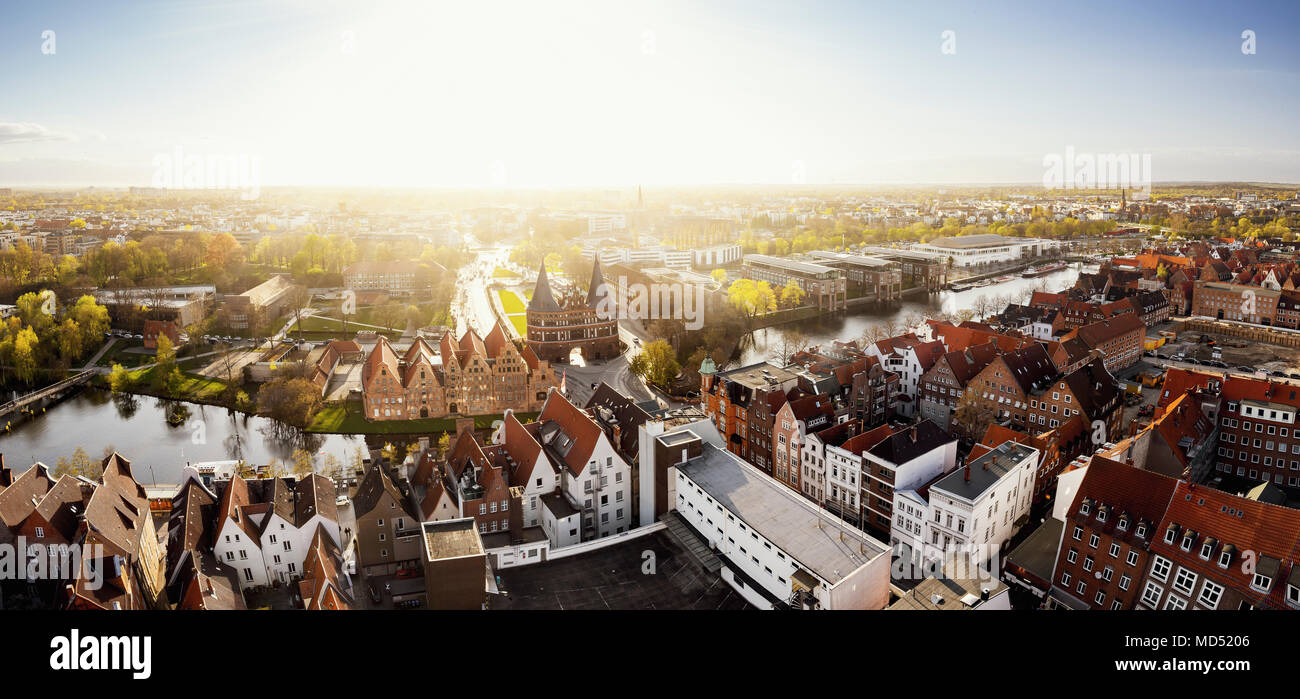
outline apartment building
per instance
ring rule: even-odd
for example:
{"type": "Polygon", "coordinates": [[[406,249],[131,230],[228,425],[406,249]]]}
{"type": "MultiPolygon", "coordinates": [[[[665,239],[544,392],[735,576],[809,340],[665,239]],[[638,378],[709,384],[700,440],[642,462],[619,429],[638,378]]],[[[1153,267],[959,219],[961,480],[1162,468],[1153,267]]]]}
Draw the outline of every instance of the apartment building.
{"type": "Polygon", "coordinates": [[[973,565],[986,566],[1000,554],[1004,546],[1027,520],[1032,498],[1034,476],[1040,455],[1036,449],[1014,442],[1006,442],[959,468],[914,488],[897,490],[894,496],[891,541],[904,547],[916,561],[944,560],[958,553],[973,565]]]}
{"type": "Polygon", "coordinates": [[[842,270],[824,265],[763,255],[746,255],[743,259],[742,276],[757,281],[766,281],[775,288],[783,287],[793,281],[805,294],[805,303],[814,305],[820,310],[833,311],[845,309],[847,299],[847,281],[842,270]]]}
{"type": "Polygon", "coordinates": [[[916,414],[920,393],[918,389],[923,375],[932,368],[945,351],[943,343],[938,341],[925,342],[912,333],[899,336],[878,341],[866,349],[868,354],[877,358],[885,370],[895,374],[899,377],[899,394],[896,399],[895,411],[906,418],[916,414]]]}
{"type": "Polygon", "coordinates": [[[1108,319],[1086,325],[1077,329],[1074,334],[1080,340],[1091,350],[1099,352],[1108,370],[1114,372],[1130,367],[1140,361],[1147,327],[1137,313],[1126,313],[1108,319]]]}
{"type": "Polygon", "coordinates": [[[777,412],[774,420],[772,452],[772,476],[798,493],[802,491],[800,479],[801,473],[802,446],[806,435],[823,430],[836,423],[834,408],[829,397],[822,395],[807,395],[786,402],[777,412]]]}
{"type": "Polygon", "coordinates": [[[1176,479],[1095,455],[1091,460],[1065,516],[1065,529],[1056,564],[1054,583],[1059,597],[1072,609],[1134,609],[1141,594],[1152,539],[1178,484],[1176,479]]]}
{"type": "Polygon", "coordinates": [[[677,513],[724,563],[719,575],[749,603],[761,609],[882,609],[889,603],[890,551],[883,543],[819,510],[815,505],[727,451],[708,445],[671,468],[677,513]]]}
{"type": "Polygon", "coordinates": [[[787,393],[796,389],[800,378],[792,371],[764,362],[721,372],[717,371],[711,358],[706,357],[700,368],[701,384],[701,406],[705,414],[727,441],[728,449],[767,472],[772,473],[772,451],[775,415],[787,401],[787,393]]]}
{"type": "Polygon", "coordinates": [[[841,450],[845,458],[839,461],[840,468],[851,473],[854,467],[861,472],[860,504],[862,529],[893,540],[894,516],[897,504],[896,493],[918,488],[955,468],[957,461],[957,440],[931,421],[922,422],[888,435],[869,433],[855,442],[851,440],[841,450]]]}
{"type": "Polygon", "coordinates": [[[961,350],[948,352],[939,358],[929,370],[924,373],[918,383],[919,394],[918,413],[921,419],[932,421],[945,429],[949,429],[951,417],[970,382],[998,356],[999,350],[995,343],[990,342],[982,345],[974,345],[961,350]]]}
{"type": "Polygon", "coordinates": [[[1260,286],[1223,282],[1198,280],[1194,284],[1192,300],[1192,314],[1224,320],[1232,320],[1250,323],[1270,325],[1274,324],[1279,300],[1282,292],[1260,286]]]}
{"type": "Polygon", "coordinates": [[[1185,482],[1178,482],[1166,512],[1153,533],[1138,609],[1195,609],[1202,610],[1300,609],[1300,561],[1294,543],[1300,539],[1300,510],[1268,503],[1185,482]]]}

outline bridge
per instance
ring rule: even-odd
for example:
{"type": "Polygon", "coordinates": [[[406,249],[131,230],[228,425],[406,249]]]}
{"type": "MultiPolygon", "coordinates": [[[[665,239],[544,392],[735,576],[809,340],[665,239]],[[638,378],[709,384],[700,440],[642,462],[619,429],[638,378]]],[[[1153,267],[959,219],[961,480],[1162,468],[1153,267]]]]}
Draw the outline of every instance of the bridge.
{"type": "Polygon", "coordinates": [[[75,386],[82,385],[99,373],[94,369],[81,372],[73,376],[51,385],[37,390],[0,405],[0,418],[37,401],[50,397],[75,386]]]}

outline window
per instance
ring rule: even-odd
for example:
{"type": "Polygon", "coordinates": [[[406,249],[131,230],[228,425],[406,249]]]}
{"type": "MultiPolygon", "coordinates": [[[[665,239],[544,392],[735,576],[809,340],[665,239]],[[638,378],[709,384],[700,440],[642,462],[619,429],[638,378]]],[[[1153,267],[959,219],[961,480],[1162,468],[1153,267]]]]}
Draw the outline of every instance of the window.
{"type": "Polygon", "coordinates": [[[1157,555],[1155,556],[1151,571],[1152,576],[1161,582],[1167,582],[1171,566],[1171,561],[1157,555]]]}
{"type": "Polygon", "coordinates": [[[1197,603],[1203,608],[1212,610],[1216,608],[1222,597],[1224,588],[1213,581],[1205,580],[1197,603]]]}
{"type": "Polygon", "coordinates": [[[1186,608],[1186,601],[1171,594],[1167,599],[1164,609],[1169,610],[1181,610],[1186,608]]]}
{"type": "Polygon", "coordinates": [[[1121,548],[1118,543],[1112,542],[1109,548],[1109,555],[1114,558],[1118,558],[1121,548]]]}
{"type": "Polygon", "coordinates": [[[1131,582],[1132,578],[1127,574],[1121,576],[1118,586],[1120,590],[1125,591],[1129,589],[1131,582]]]}
{"type": "Polygon", "coordinates": [[[1067,561],[1072,564],[1076,562],[1077,558],[1077,550],[1072,548],[1067,553],[1067,561]]]}
{"type": "MultiPolygon", "coordinates": [[[[1081,526],[1076,526],[1073,531],[1072,535],[1074,540],[1079,541],[1083,540],[1082,539],[1083,530],[1081,526]]],[[[990,517],[992,513],[990,510],[990,517]]]]}
{"type": "Polygon", "coordinates": [[[1126,557],[1126,561],[1128,565],[1133,566],[1137,564],[1139,556],[1137,550],[1131,549],[1128,553],[1126,557]]]}
{"type": "Polygon", "coordinates": [[[1173,588],[1178,591],[1184,594],[1190,594],[1194,586],[1198,576],[1185,568],[1180,567],[1175,577],[1173,588]]]}
{"type": "Polygon", "coordinates": [[[1141,602],[1150,607],[1154,608],[1158,603],[1163,591],[1161,587],[1152,582],[1148,582],[1142,596],[1141,602]]]}
{"type": "Polygon", "coordinates": [[[1255,573],[1252,580],[1251,587],[1262,592],[1266,592],[1270,589],[1272,580],[1264,575],[1259,573],[1255,573]]]}

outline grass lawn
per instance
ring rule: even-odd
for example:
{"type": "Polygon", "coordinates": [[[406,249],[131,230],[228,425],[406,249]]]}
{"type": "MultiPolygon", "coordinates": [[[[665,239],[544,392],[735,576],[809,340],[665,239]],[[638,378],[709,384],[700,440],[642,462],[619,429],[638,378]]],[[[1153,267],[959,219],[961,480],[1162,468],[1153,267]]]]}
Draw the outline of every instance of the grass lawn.
{"type": "Polygon", "coordinates": [[[494,278],[518,278],[520,275],[508,269],[499,266],[494,268],[493,275],[494,278]]]}
{"type": "Polygon", "coordinates": [[[522,337],[527,337],[526,322],[526,314],[521,313],[507,316],[517,332],[522,337]]]}
{"type": "MultiPolygon", "coordinates": [[[[455,418],[433,418],[369,422],[362,416],[360,405],[353,401],[350,405],[340,402],[328,403],[316,416],[312,424],[307,428],[307,432],[354,434],[423,434],[437,432],[451,432],[455,430],[455,418]]],[[[494,421],[501,419],[500,414],[473,416],[476,429],[490,429],[494,421]]],[[[537,413],[515,412],[516,417],[522,422],[528,422],[535,418],[537,413]]]]}
{"type": "MultiPolygon", "coordinates": [[[[214,402],[218,400],[226,389],[228,385],[223,381],[193,374],[182,372],[182,379],[178,392],[173,398],[201,402],[214,402]]],[[[129,374],[135,384],[144,389],[152,390],[152,381],[157,367],[146,369],[132,369],[129,374]]]]}
{"type": "Polygon", "coordinates": [[[526,309],[523,302],[516,293],[505,289],[499,289],[497,292],[501,300],[504,311],[507,315],[512,315],[518,313],[523,313],[526,309]]]}

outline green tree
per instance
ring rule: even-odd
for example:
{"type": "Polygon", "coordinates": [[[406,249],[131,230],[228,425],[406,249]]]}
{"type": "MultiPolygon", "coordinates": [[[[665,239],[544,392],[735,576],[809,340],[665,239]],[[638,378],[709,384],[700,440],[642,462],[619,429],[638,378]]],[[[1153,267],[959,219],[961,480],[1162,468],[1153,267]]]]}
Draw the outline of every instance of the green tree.
{"type": "Polygon", "coordinates": [[[92,459],[82,447],[78,446],[70,457],[61,457],[57,460],[54,472],[54,477],[60,477],[64,475],[81,476],[97,481],[102,475],[102,464],[92,459]]]}
{"type": "Polygon", "coordinates": [[[112,391],[116,393],[128,391],[132,383],[129,371],[125,369],[120,363],[114,363],[111,368],[109,376],[109,384],[112,391]]]}

